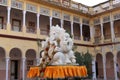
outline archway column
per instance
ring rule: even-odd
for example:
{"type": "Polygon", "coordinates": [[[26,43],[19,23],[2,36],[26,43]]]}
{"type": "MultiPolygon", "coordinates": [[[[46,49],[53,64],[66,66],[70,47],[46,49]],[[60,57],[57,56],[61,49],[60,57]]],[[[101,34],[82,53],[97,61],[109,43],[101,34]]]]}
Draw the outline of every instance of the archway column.
{"type": "Polygon", "coordinates": [[[117,68],[116,63],[117,65],[117,59],[115,55],[114,57],[114,68],[115,80],[119,80],[117,76],[117,68]]]}
{"type": "Polygon", "coordinates": [[[93,77],[92,75],[93,80],[96,80],[96,60],[97,59],[93,58],[92,63],[92,69],[93,77]]]}
{"type": "Polygon", "coordinates": [[[106,57],[107,56],[103,55],[103,68],[104,76],[104,80],[107,80],[106,71],[106,57]]]}
{"type": "Polygon", "coordinates": [[[9,74],[9,66],[10,58],[8,58],[10,57],[6,58],[6,80],[9,80],[8,76],[9,74]]]}

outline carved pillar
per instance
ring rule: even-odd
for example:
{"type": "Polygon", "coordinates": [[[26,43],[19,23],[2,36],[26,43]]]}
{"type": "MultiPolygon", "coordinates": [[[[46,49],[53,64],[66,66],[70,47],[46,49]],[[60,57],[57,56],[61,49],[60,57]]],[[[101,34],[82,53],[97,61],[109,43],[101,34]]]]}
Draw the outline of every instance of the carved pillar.
{"type": "Polygon", "coordinates": [[[101,32],[101,36],[102,44],[104,40],[104,36],[103,27],[103,21],[101,16],[100,20],[101,32]]]}
{"type": "Polygon", "coordinates": [[[115,80],[119,80],[117,76],[117,65],[116,67],[117,63],[117,59],[115,55],[113,59],[114,59],[114,70],[115,80]]]}
{"type": "Polygon", "coordinates": [[[41,14],[37,13],[37,33],[39,36],[40,32],[40,26],[39,28],[40,24],[39,22],[40,16],[40,15],[41,14]]]}
{"type": "Polygon", "coordinates": [[[112,41],[113,43],[115,38],[114,29],[114,24],[113,26],[114,22],[112,21],[110,22],[111,34],[112,41]]]}
{"type": "Polygon", "coordinates": [[[104,80],[107,80],[106,71],[106,56],[104,54],[103,59],[103,68],[104,76],[104,80]]]}
{"type": "Polygon", "coordinates": [[[95,57],[92,61],[92,68],[93,76],[93,80],[96,80],[96,62],[95,57]]]}
{"type": "Polygon", "coordinates": [[[6,58],[6,80],[9,80],[8,76],[9,74],[9,64],[10,58],[6,58]]]}
{"type": "Polygon", "coordinates": [[[61,19],[61,28],[63,28],[63,23],[64,25],[63,19],[61,19]]]}
{"type": "Polygon", "coordinates": [[[81,41],[83,41],[83,37],[82,26],[82,22],[80,25],[80,33],[81,41]]]}
{"type": "Polygon", "coordinates": [[[50,27],[52,27],[52,17],[50,15],[50,27]]]}
{"type": "Polygon", "coordinates": [[[11,30],[10,19],[10,15],[11,7],[8,6],[7,9],[7,13],[8,11],[7,16],[7,30],[11,30]]]}
{"type": "Polygon", "coordinates": [[[25,34],[26,30],[26,12],[27,11],[23,10],[23,31],[25,34]]]}
{"type": "Polygon", "coordinates": [[[71,35],[74,36],[73,27],[73,21],[71,21],[71,35]]]}
{"type": "Polygon", "coordinates": [[[115,38],[114,27],[114,23],[113,18],[111,12],[110,14],[110,22],[111,34],[112,42],[114,42],[115,38]]]}

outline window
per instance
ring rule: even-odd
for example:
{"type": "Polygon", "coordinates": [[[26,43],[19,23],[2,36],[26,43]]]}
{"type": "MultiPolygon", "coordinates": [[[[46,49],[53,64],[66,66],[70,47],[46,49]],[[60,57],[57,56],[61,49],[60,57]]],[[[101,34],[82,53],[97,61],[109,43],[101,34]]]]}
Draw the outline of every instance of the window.
{"type": "Polygon", "coordinates": [[[35,33],[35,22],[30,22],[28,23],[27,32],[31,33],[35,33]]]}
{"type": "Polygon", "coordinates": [[[0,17],[0,29],[3,29],[3,17],[0,17]]]}
{"type": "Polygon", "coordinates": [[[22,21],[18,20],[13,19],[12,22],[13,20],[12,26],[12,30],[15,31],[20,32],[21,30],[21,22],[22,21]]]}

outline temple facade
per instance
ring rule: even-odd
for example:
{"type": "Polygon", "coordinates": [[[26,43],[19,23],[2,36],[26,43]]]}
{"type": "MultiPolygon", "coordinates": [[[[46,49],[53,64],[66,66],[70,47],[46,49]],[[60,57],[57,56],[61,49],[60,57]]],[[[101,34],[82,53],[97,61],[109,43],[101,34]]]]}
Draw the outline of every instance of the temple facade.
{"type": "Polygon", "coordinates": [[[29,80],[26,76],[30,66],[36,66],[38,60],[39,60],[40,56],[41,48],[38,44],[39,42],[43,40],[48,36],[49,36],[49,32],[50,26],[54,25],[54,26],[58,24],[60,26],[66,30],[66,31],[72,35],[74,41],[74,45],[77,46],[76,52],[77,51],[81,53],[86,53],[89,49],[89,54],[90,52],[93,57],[92,66],[92,70],[93,76],[91,77],[95,80],[97,79],[108,80],[119,80],[117,74],[117,70],[119,66],[120,69],[120,0],[110,0],[99,4],[94,6],[87,6],[80,3],[77,3],[71,0],[0,0],[0,80],[29,80]]]}

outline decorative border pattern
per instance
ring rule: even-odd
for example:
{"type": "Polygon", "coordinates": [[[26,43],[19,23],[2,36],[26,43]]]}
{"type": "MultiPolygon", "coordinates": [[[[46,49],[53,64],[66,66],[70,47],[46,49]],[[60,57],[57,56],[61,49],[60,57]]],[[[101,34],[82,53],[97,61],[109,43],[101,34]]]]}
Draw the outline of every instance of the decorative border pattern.
{"type": "Polygon", "coordinates": [[[73,22],[81,23],[80,22],[80,18],[76,16],[73,16],[73,22]]]}
{"type": "Polygon", "coordinates": [[[94,25],[100,24],[100,19],[98,18],[96,19],[94,19],[94,25]]]}
{"type": "Polygon", "coordinates": [[[0,4],[5,5],[7,5],[8,0],[0,0],[0,4]]]}
{"type": "Polygon", "coordinates": [[[56,18],[60,18],[60,14],[61,15],[59,11],[53,10],[52,12],[52,16],[56,18]]]}
{"type": "Polygon", "coordinates": [[[23,8],[23,2],[18,1],[16,0],[12,0],[11,5],[11,7],[21,9],[23,8]]]}
{"type": "Polygon", "coordinates": [[[70,15],[65,13],[63,15],[63,19],[66,20],[70,21],[70,15]]]}
{"type": "Polygon", "coordinates": [[[50,16],[50,10],[47,8],[41,7],[40,10],[40,14],[50,16]]]}
{"type": "Polygon", "coordinates": [[[37,6],[27,3],[26,6],[26,10],[29,11],[36,13],[37,11],[37,6]]]}
{"type": "Polygon", "coordinates": [[[89,20],[85,19],[83,19],[82,22],[84,24],[89,25],[89,20]]]}

